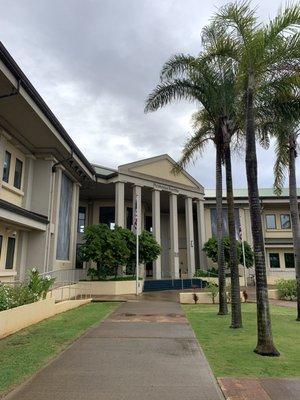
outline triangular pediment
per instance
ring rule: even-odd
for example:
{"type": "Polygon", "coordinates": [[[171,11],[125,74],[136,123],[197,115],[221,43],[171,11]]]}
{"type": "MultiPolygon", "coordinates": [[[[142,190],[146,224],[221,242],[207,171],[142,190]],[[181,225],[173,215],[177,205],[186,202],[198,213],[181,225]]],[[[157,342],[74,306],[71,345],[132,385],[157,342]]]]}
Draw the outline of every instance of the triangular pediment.
{"type": "Polygon", "coordinates": [[[196,189],[202,189],[201,185],[185,171],[183,171],[177,174],[172,173],[172,169],[176,163],[170,156],[166,155],[161,156],[153,157],[149,159],[143,160],[128,164],[123,165],[119,167],[119,172],[125,172],[140,176],[144,176],[154,180],[165,181],[179,186],[184,185],[196,189]]]}

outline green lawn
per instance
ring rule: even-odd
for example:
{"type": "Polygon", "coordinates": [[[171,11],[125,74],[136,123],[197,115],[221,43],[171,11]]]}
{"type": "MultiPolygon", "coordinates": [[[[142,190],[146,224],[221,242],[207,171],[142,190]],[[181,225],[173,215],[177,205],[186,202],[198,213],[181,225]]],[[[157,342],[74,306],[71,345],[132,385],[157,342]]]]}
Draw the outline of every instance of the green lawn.
{"type": "Polygon", "coordinates": [[[183,308],[193,328],[199,342],[211,366],[216,377],[234,376],[239,377],[295,377],[300,376],[300,323],[295,320],[296,310],[291,308],[276,306],[271,306],[272,322],[274,341],[281,354],[279,358],[263,357],[258,355],[253,352],[256,344],[256,304],[243,304],[243,329],[234,330],[229,328],[230,322],[230,316],[217,316],[217,306],[209,305],[185,305],[183,308]]]}
{"type": "Polygon", "coordinates": [[[58,354],[90,327],[104,318],[118,306],[118,303],[91,303],[61,314],[60,314],[16,333],[4,339],[0,340],[0,395],[12,388],[33,374],[53,357],[58,354]]]}

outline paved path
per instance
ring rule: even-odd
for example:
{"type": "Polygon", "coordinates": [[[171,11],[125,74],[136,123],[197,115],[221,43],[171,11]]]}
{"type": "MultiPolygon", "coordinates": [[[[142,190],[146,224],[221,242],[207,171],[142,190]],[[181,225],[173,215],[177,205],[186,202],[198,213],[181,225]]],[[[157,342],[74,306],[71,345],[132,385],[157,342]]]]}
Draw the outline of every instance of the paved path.
{"type": "Polygon", "coordinates": [[[262,378],[258,379],[250,378],[231,378],[219,378],[218,380],[227,400],[300,400],[300,380],[295,378],[262,378]]]}
{"type": "Polygon", "coordinates": [[[88,332],[28,382],[7,396],[6,400],[105,400],[157,400],[219,400],[224,398],[207,362],[179,305],[175,302],[140,300],[142,301],[124,303],[110,317],[88,332]]]}

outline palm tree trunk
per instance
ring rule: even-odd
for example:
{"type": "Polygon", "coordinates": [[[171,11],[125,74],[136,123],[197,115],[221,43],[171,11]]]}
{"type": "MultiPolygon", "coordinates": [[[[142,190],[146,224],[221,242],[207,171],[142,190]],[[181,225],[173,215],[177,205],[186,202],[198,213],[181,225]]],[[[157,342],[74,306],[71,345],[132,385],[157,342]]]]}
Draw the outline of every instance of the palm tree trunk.
{"type": "Polygon", "coordinates": [[[268,296],[263,236],[261,214],[257,176],[257,163],[254,118],[253,90],[254,76],[250,72],[248,79],[248,85],[246,97],[246,168],[248,188],[248,193],[250,209],[251,225],[253,242],[255,266],[256,282],[257,316],[257,328],[258,336],[257,345],[254,351],[260,355],[273,356],[280,356],[273,343],[269,305],[268,296]]]}
{"type": "Polygon", "coordinates": [[[290,209],[292,222],[293,242],[294,246],[295,262],[295,267],[297,286],[297,321],[300,321],[300,226],[299,219],[298,200],[297,196],[296,173],[295,157],[297,156],[296,147],[297,146],[295,133],[289,135],[289,191],[290,209]]]}
{"type": "Polygon", "coordinates": [[[216,208],[217,230],[218,256],[218,273],[219,295],[219,315],[227,315],[228,313],[226,289],[225,261],[223,239],[223,229],[222,206],[222,152],[221,143],[217,141],[216,146],[216,208]]]}
{"type": "Polygon", "coordinates": [[[231,282],[231,328],[242,328],[242,320],[241,305],[240,294],[239,273],[238,260],[237,245],[235,224],[234,205],[231,159],[230,140],[228,129],[224,127],[224,137],[224,151],[226,175],[227,202],[228,220],[228,226],[230,242],[230,260],[231,282]]]}

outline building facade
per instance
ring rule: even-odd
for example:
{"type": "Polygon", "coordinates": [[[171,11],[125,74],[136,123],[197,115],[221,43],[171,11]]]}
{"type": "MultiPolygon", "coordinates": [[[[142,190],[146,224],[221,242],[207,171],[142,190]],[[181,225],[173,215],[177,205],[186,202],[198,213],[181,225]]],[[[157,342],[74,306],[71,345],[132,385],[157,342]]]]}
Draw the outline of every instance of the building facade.
{"type": "MultiPolygon", "coordinates": [[[[204,194],[204,187],[185,171],[175,174],[171,171],[176,163],[167,154],[119,166],[116,170],[89,163],[2,44],[0,42],[0,282],[23,280],[28,268],[36,267],[42,273],[55,273],[59,281],[70,280],[70,273],[75,281],[83,276],[87,267],[75,256],[83,241],[84,227],[103,222],[113,229],[116,224],[131,229],[134,215],[138,215],[138,233],[145,229],[151,232],[162,247],[162,254],[153,264],[142,266],[140,273],[146,279],[193,277],[196,269],[207,269],[213,266],[202,251],[203,245],[210,237],[216,234],[215,192],[207,190],[204,194]]],[[[294,276],[294,261],[290,215],[287,193],[277,198],[268,188],[260,191],[266,256],[269,282],[273,283],[277,278],[294,276]]],[[[241,228],[243,239],[252,244],[250,216],[246,190],[237,190],[235,194],[236,204],[236,225],[237,231],[241,228]]],[[[224,196],[224,234],[227,234],[226,200],[224,196]]]]}

